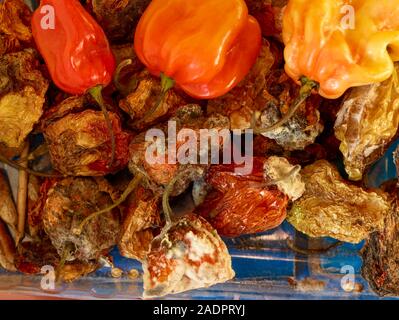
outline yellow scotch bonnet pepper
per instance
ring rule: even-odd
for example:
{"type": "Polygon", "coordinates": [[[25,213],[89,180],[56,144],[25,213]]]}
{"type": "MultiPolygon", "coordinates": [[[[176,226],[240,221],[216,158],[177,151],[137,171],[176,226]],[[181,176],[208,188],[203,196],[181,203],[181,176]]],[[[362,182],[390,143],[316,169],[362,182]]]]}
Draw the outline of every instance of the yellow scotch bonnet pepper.
{"type": "Polygon", "coordinates": [[[399,60],[399,0],[290,0],[285,10],[283,20],[283,39],[285,46],[284,56],[286,64],[285,69],[289,76],[297,81],[304,77],[317,83],[320,95],[326,98],[333,99],[340,97],[349,88],[382,82],[390,77],[394,71],[394,62],[399,60]]]}

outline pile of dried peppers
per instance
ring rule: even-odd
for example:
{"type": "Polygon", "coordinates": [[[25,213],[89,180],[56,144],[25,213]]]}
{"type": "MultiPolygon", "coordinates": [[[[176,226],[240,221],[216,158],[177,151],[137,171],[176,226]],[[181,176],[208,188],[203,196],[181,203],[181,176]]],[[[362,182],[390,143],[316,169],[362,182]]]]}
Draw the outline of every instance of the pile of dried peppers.
{"type": "MultiPolygon", "coordinates": [[[[121,256],[142,262],[145,297],[157,297],[205,287],[231,280],[235,276],[230,255],[222,237],[236,237],[276,229],[285,221],[310,238],[330,237],[340,242],[359,243],[366,240],[361,252],[363,259],[362,274],[378,295],[399,295],[399,230],[397,181],[388,181],[378,189],[369,187],[368,171],[397,138],[399,125],[399,0],[67,0],[43,0],[33,13],[22,0],[4,0],[0,5],[0,161],[19,172],[16,204],[6,174],[0,172],[0,266],[9,271],[38,274],[44,265],[54,265],[58,281],[70,282],[105,266],[111,267],[111,276],[138,277],[137,270],[119,270],[109,251],[117,245],[121,256]],[[217,136],[206,145],[217,154],[205,154],[201,138],[205,129],[217,136]],[[241,139],[249,136],[252,142],[250,152],[240,144],[230,144],[233,134],[241,139]],[[164,148],[156,149],[147,134],[155,130],[162,138],[164,148]],[[186,161],[170,161],[169,154],[179,151],[186,161]],[[226,161],[235,158],[244,149],[247,162],[226,161]],[[148,150],[157,150],[151,156],[167,161],[151,162],[148,150]]],[[[320,253],[297,247],[295,239],[287,239],[287,247],[302,254],[320,253]]],[[[397,150],[393,158],[399,168],[397,150]]]]}

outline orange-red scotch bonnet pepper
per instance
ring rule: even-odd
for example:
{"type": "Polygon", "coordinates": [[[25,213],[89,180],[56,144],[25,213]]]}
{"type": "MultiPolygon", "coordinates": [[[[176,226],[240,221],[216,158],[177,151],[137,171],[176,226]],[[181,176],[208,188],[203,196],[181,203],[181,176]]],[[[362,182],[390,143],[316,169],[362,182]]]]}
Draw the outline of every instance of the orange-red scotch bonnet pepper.
{"type": "Polygon", "coordinates": [[[153,0],[144,13],[137,27],[135,37],[135,49],[138,56],[152,74],[157,76],[164,75],[172,79],[183,90],[192,97],[200,99],[209,99],[221,96],[228,92],[243,79],[255,62],[261,47],[261,31],[258,22],[248,14],[248,9],[244,0],[153,0]]]}
{"type": "Polygon", "coordinates": [[[111,81],[116,67],[115,60],[104,32],[94,19],[84,8],[78,0],[69,0],[65,1],[55,0],[42,0],[39,7],[35,12],[32,18],[32,32],[37,46],[45,61],[54,82],[60,89],[71,94],[83,94],[88,90],[97,86],[107,86],[111,81]]]}
{"type": "Polygon", "coordinates": [[[298,80],[303,76],[318,83],[319,87],[319,93],[326,98],[338,98],[350,87],[360,86],[383,81],[389,78],[394,70],[394,62],[399,60],[399,0],[290,0],[285,10],[283,21],[283,38],[285,46],[285,53],[286,71],[294,80],[298,80]]]}

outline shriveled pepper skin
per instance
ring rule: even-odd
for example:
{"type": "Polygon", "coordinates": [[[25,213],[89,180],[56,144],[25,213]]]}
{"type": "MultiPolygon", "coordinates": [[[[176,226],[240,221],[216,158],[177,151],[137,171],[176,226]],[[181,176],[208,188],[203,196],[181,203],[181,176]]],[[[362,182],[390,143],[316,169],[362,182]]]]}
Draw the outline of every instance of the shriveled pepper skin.
{"type": "Polygon", "coordinates": [[[213,188],[207,195],[203,203],[195,209],[195,213],[200,215],[209,221],[221,236],[236,237],[247,234],[252,234],[261,232],[278,227],[284,220],[286,216],[286,209],[290,198],[275,186],[269,186],[265,183],[263,170],[266,159],[262,157],[253,157],[253,169],[250,175],[240,175],[235,173],[236,164],[231,164],[215,165],[210,168],[205,179],[207,184],[213,188]]]}
{"type": "Polygon", "coordinates": [[[202,99],[208,99],[220,96],[228,92],[243,79],[255,62],[261,47],[261,31],[258,22],[248,14],[248,8],[243,0],[153,0],[141,18],[135,33],[135,50],[140,59],[154,75],[158,76],[162,73],[175,80],[176,84],[192,97],[202,99]]]}
{"type": "Polygon", "coordinates": [[[78,0],[58,1],[60,0],[42,0],[39,7],[32,16],[32,30],[34,38],[38,48],[44,59],[54,82],[59,88],[68,93],[73,94],[83,94],[89,89],[99,85],[106,86],[111,82],[116,66],[115,60],[104,32],[94,19],[83,7],[78,0]],[[46,25],[47,19],[52,19],[51,13],[46,6],[51,6],[54,10],[54,28],[49,28],[50,24],[46,25]]]}
{"type": "Polygon", "coordinates": [[[348,88],[381,82],[387,79],[392,75],[394,68],[393,63],[399,60],[399,0],[290,0],[285,10],[283,21],[283,38],[285,45],[285,51],[286,71],[294,80],[298,80],[302,75],[320,83],[319,93],[324,97],[333,99],[341,96],[348,88]]]}

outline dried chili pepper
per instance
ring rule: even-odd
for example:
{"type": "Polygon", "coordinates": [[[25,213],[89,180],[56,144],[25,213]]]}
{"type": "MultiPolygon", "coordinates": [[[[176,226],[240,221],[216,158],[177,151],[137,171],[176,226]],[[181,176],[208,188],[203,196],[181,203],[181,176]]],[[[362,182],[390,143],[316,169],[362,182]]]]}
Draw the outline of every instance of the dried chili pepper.
{"type": "Polygon", "coordinates": [[[296,199],[301,196],[304,191],[304,186],[298,173],[300,167],[291,166],[285,158],[271,157],[267,159],[260,157],[254,157],[252,174],[243,176],[235,173],[236,165],[213,165],[208,172],[206,182],[214,188],[207,196],[202,204],[195,211],[208,220],[215,229],[223,236],[235,237],[241,235],[262,232],[279,226],[285,218],[289,198],[296,199]]]}
{"type": "Polygon", "coordinates": [[[96,110],[92,110],[93,102],[86,96],[74,96],[63,101],[59,104],[49,109],[42,119],[42,132],[46,140],[53,167],[62,174],[78,176],[103,176],[110,173],[114,173],[124,168],[129,160],[128,149],[129,143],[131,139],[131,134],[123,130],[120,117],[115,112],[109,112],[109,116],[111,121],[116,143],[115,149],[116,153],[112,166],[107,165],[108,163],[107,158],[111,152],[110,140],[107,129],[107,125],[101,112],[96,110]]]}
{"type": "Polygon", "coordinates": [[[143,187],[139,187],[135,191],[129,198],[124,209],[124,217],[118,241],[118,248],[122,256],[143,261],[149,249],[151,242],[158,231],[158,227],[162,225],[160,210],[160,205],[159,196],[154,194],[152,191],[143,187]]]}
{"type": "Polygon", "coordinates": [[[10,187],[6,177],[0,170],[0,220],[3,220],[15,234],[17,227],[17,218],[18,220],[16,208],[12,198],[11,193],[10,187]]]}
{"type": "Polygon", "coordinates": [[[152,240],[149,251],[143,263],[144,297],[155,297],[209,286],[231,280],[235,275],[231,265],[231,258],[225,244],[218,234],[206,220],[192,213],[178,217],[174,217],[169,202],[169,197],[174,188],[176,183],[186,173],[182,172],[175,176],[165,188],[162,199],[163,211],[166,223],[160,234],[152,240]]]}
{"type": "Polygon", "coordinates": [[[111,83],[116,66],[115,59],[104,32],[94,19],[77,0],[62,1],[50,0],[42,0],[38,9],[34,12],[32,20],[32,28],[33,36],[38,48],[44,59],[54,82],[59,88],[70,94],[79,95],[89,92],[95,99],[101,107],[106,119],[112,143],[112,152],[109,166],[113,163],[115,152],[115,139],[108,113],[101,94],[101,89],[111,83]]]}
{"type": "Polygon", "coordinates": [[[122,43],[133,41],[134,30],[140,17],[151,0],[100,0],[102,1],[94,0],[89,0],[85,2],[89,8],[93,13],[99,23],[105,31],[109,40],[113,43],[122,43]]]}
{"type": "Polygon", "coordinates": [[[344,157],[344,161],[345,169],[351,180],[361,180],[366,169],[383,155],[397,134],[399,126],[399,85],[397,75],[399,68],[399,63],[395,63],[395,72],[390,78],[383,82],[357,88],[352,88],[345,96],[337,116],[334,128],[335,135],[340,141],[340,150],[344,157]]]}
{"type": "Polygon", "coordinates": [[[144,297],[157,297],[210,286],[218,283],[222,283],[231,279],[235,276],[234,272],[231,265],[231,259],[226,246],[220,237],[206,220],[193,214],[189,214],[178,219],[172,224],[167,226],[161,234],[152,241],[151,248],[143,265],[144,297]]]}
{"type": "MultiPolygon", "coordinates": [[[[141,172],[147,179],[148,187],[154,191],[160,187],[166,187],[175,176],[185,172],[173,188],[172,196],[176,196],[184,192],[189,186],[192,181],[199,179],[204,175],[211,160],[204,164],[199,163],[201,162],[183,164],[179,161],[172,163],[168,161],[169,143],[173,143],[173,135],[169,129],[168,123],[163,123],[157,127],[164,132],[166,138],[164,148],[156,148],[156,157],[163,157],[165,161],[154,163],[147,158],[148,151],[154,148],[154,143],[146,138],[146,131],[134,137],[129,147],[130,151],[130,155],[129,168],[132,173],[141,172]]],[[[176,132],[182,132],[188,129],[196,133],[196,139],[191,141],[193,148],[201,149],[200,132],[204,129],[215,130],[220,137],[226,137],[225,133],[230,134],[229,127],[229,121],[226,117],[214,114],[209,117],[205,116],[201,106],[192,104],[179,108],[173,117],[168,120],[176,124],[176,132]]],[[[214,142],[210,141],[211,147],[223,149],[224,138],[218,139],[214,142]]],[[[185,142],[179,138],[176,140],[176,150],[180,153],[180,148],[185,142]]]]}
{"type": "Polygon", "coordinates": [[[31,12],[28,6],[21,0],[5,0],[0,3],[0,55],[13,52],[17,52],[31,44],[32,36],[30,28],[30,24],[31,12]]]}
{"type": "Polygon", "coordinates": [[[78,261],[64,262],[63,264],[56,250],[47,236],[44,236],[38,240],[23,242],[18,246],[15,261],[16,269],[20,272],[27,274],[40,274],[43,266],[48,265],[55,266],[58,273],[58,279],[59,279],[65,282],[71,282],[94,271],[99,267],[99,263],[95,260],[85,261],[78,261]]]}
{"type": "Polygon", "coordinates": [[[38,53],[32,49],[26,49],[15,53],[5,54],[0,57],[0,143],[4,143],[8,147],[15,148],[19,148],[23,146],[26,138],[31,132],[43,114],[46,93],[50,82],[45,78],[39,68],[38,53]]]}
{"type": "Polygon", "coordinates": [[[11,235],[10,235],[6,226],[0,218],[0,268],[3,268],[10,271],[15,271],[15,245],[11,235]]]}
{"type": "Polygon", "coordinates": [[[283,12],[288,0],[245,0],[249,9],[250,14],[252,14],[258,21],[261,27],[262,32],[263,36],[268,37],[275,37],[281,40],[282,28],[282,22],[283,12]]]}
{"type": "Polygon", "coordinates": [[[165,89],[175,83],[193,98],[208,99],[218,97],[226,93],[238,84],[245,76],[255,62],[261,47],[261,31],[258,22],[248,14],[248,8],[243,0],[175,0],[171,1],[153,0],[142,16],[135,33],[135,50],[141,61],[147,66],[151,73],[163,79],[165,89]]]}
{"type": "MultiPolygon", "coordinates": [[[[372,290],[380,296],[395,296],[399,295],[399,275],[398,271],[399,265],[399,195],[397,185],[397,180],[392,180],[383,184],[382,189],[389,193],[391,201],[391,207],[389,212],[386,216],[383,224],[383,228],[369,235],[364,246],[361,251],[363,261],[362,270],[362,275],[368,282],[372,290]]],[[[397,159],[397,150],[394,155],[396,161],[397,159]]]]}
{"type": "Polygon", "coordinates": [[[91,212],[110,206],[113,202],[111,196],[112,189],[104,178],[77,178],[69,177],[62,180],[57,181],[47,193],[42,215],[44,230],[51,240],[59,255],[63,258],[66,248],[71,247],[74,249],[67,259],[69,261],[76,260],[86,261],[98,258],[107,250],[116,244],[120,226],[118,210],[112,208],[107,210],[102,215],[92,216],[91,212]],[[75,234],[75,229],[79,227],[84,220],[85,222],[85,229],[78,235],[75,234]],[[87,217],[92,217],[87,220],[87,217]]]}
{"type": "Polygon", "coordinates": [[[369,190],[350,184],[341,177],[336,167],[325,160],[320,160],[306,167],[301,172],[302,176],[306,185],[305,193],[299,200],[295,201],[290,211],[287,215],[287,221],[291,223],[297,230],[311,237],[323,237],[327,236],[342,241],[354,243],[358,243],[366,238],[372,232],[379,230],[383,227],[385,218],[389,212],[390,208],[390,202],[387,194],[378,190],[369,190]]]}

